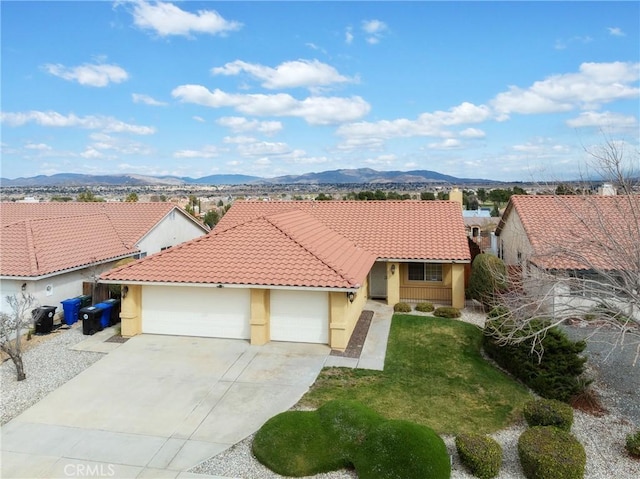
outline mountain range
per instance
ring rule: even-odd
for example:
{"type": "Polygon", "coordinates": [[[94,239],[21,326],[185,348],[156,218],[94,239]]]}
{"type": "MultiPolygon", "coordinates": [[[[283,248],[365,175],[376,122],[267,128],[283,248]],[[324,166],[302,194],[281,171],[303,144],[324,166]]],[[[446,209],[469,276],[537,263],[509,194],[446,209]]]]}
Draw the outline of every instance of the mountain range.
{"type": "Polygon", "coordinates": [[[23,177],[12,179],[0,178],[0,186],[6,187],[43,186],[69,186],[124,185],[138,186],[153,185],[173,185],[177,186],[194,184],[205,185],[316,184],[374,184],[397,183],[436,183],[451,184],[490,183],[495,181],[484,179],[459,178],[428,170],[398,171],[379,171],[367,168],[343,169],[294,175],[289,175],[272,178],[266,178],[254,176],[229,174],[218,174],[197,178],[170,176],[150,176],[133,174],[125,175],[90,175],[67,173],[62,173],[49,176],[41,175],[27,178],[23,177]]]}

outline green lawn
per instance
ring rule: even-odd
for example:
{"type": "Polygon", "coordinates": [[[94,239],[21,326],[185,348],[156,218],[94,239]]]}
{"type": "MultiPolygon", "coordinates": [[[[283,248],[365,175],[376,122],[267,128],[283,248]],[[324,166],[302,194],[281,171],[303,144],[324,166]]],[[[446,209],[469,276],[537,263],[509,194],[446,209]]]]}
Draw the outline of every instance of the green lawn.
{"type": "Polygon", "coordinates": [[[397,314],[393,318],[388,344],[384,371],[357,370],[346,368],[325,368],[311,389],[301,400],[300,405],[318,407],[332,398],[357,400],[390,419],[405,419],[429,426],[441,434],[456,434],[473,432],[488,433],[504,428],[519,417],[522,405],[532,397],[522,386],[484,360],[480,354],[482,333],[477,327],[457,320],[397,314]]]}

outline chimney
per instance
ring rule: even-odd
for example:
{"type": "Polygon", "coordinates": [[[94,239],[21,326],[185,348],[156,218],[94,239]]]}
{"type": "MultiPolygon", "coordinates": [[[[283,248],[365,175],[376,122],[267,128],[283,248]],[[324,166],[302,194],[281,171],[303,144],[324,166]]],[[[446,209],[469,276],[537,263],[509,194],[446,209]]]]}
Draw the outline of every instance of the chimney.
{"type": "Polygon", "coordinates": [[[462,208],[463,204],[463,196],[462,191],[459,190],[459,188],[455,187],[450,191],[449,196],[449,200],[452,201],[458,202],[461,208],[462,208]]]}

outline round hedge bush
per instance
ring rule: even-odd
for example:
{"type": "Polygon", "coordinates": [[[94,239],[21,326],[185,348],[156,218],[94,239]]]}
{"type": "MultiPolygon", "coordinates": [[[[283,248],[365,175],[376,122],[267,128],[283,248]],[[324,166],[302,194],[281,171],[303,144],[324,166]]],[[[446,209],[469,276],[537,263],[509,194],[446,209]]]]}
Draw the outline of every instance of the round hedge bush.
{"type": "Polygon", "coordinates": [[[518,443],[518,451],[521,465],[525,475],[529,479],[583,479],[586,461],[586,454],[583,446],[575,437],[568,432],[552,426],[535,426],[525,431],[520,437],[518,443]]]}
{"type": "Polygon", "coordinates": [[[573,421],[573,410],[571,406],[558,400],[548,399],[538,399],[530,401],[524,405],[523,414],[526,421],[529,426],[554,426],[567,431],[570,431],[573,421]]]}
{"type": "Polygon", "coordinates": [[[485,307],[489,307],[493,306],[494,298],[497,293],[506,289],[507,285],[507,270],[503,261],[495,255],[484,253],[476,256],[472,263],[468,286],[466,292],[466,296],[482,303],[485,307]]]}
{"type": "Polygon", "coordinates": [[[415,310],[421,312],[433,312],[435,308],[433,304],[429,302],[421,302],[416,305],[415,310]]]}
{"type": "Polygon", "coordinates": [[[399,302],[394,305],[394,312],[400,312],[407,313],[412,311],[411,307],[408,303],[404,302],[399,302]]]}
{"type": "Polygon", "coordinates": [[[490,437],[479,434],[464,434],[456,437],[455,444],[462,463],[475,476],[481,479],[491,479],[497,476],[500,470],[502,463],[502,449],[499,443],[490,437]]]}
{"type": "Polygon", "coordinates": [[[452,307],[440,307],[434,310],[434,316],[445,318],[458,318],[462,315],[459,309],[452,307]]]}
{"type": "Polygon", "coordinates": [[[640,428],[633,434],[629,434],[626,438],[625,448],[630,455],[637,458],[640,458],[640,428]]]}
{"type": "Polygon", "coordinates": [[[360,479],[418,479],[450,479],[451,469],[450,459],[444,441],[430,428],[407,421],[397,420],[388,420],[379,424],[366,438],[353,461],[355,468],[360,479]]]}

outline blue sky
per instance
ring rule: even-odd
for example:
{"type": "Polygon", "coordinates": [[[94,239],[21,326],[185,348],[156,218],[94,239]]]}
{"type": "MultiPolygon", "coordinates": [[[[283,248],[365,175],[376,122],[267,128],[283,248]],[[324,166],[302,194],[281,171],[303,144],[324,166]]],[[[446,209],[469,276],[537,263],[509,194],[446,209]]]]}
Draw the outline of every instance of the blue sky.
{"type": "Polygon", "coordinates": [[[173,175],[194,177],[235,173],[269,177],[342,168],[368,167],[380,170],[428,169],[455,176],[527,181],[574,178],[585,168],[585,148],[603,143],[603,133],[637,151],[639,141],[640,3],[636,2],[157,2],[140,0],[108,2],[2,1],[2,64],[2,178],[60,173],[173,175]]]}

